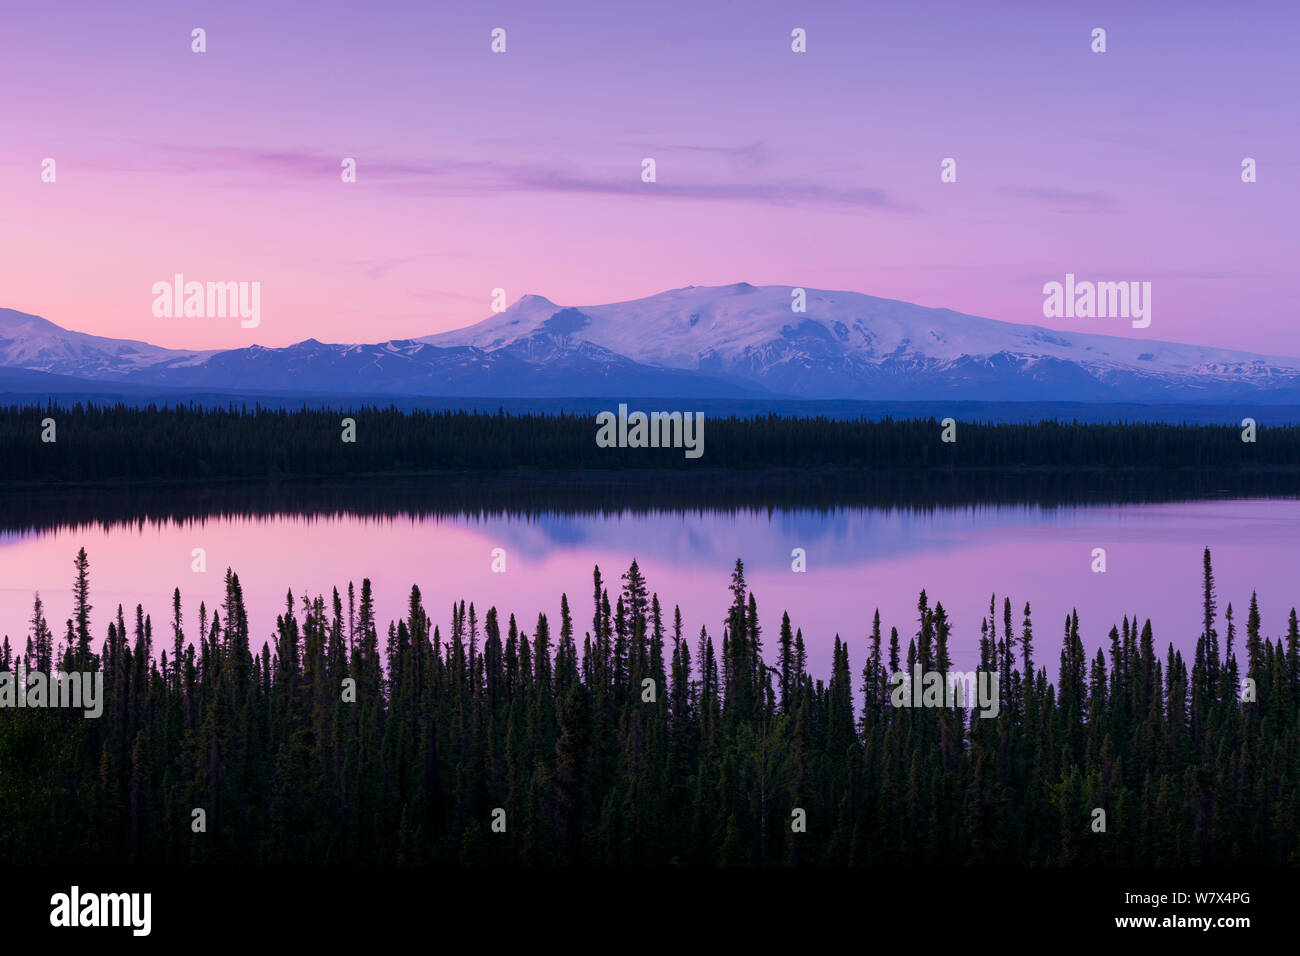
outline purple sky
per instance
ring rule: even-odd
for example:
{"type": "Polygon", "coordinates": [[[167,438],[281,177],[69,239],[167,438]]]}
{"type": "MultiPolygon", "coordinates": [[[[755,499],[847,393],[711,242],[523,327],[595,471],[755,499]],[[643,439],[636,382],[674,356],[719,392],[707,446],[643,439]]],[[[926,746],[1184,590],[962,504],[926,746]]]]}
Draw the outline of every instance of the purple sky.
{"type": "Polygon", "coordinates": [[[283,345],[297,340],[374,341],[440,332],[485,318],[493,287],[576,305],[633,298],[680,286],[746,282],[849,289],[1013,321],[1298,355],[1300,179],[1299,62],[1294,50],[1300,7],[1278,3],[1041,4],[681,3],[325,3],[73,3],[12,5],[0,41],[0,305],[37,313],[69,328],[175,346],[283,345]],[[1141,332],[1121,320],[1043,319],[1041,287],[1071,271],[1083,279],[1151,281],[1154,322],[1141,332]],[[179,272],[198,280],[262,282],[262,324],[253,330],[222,319],[154,319],[151,286],[179,272]],[[957,159],[958,183],[939,183],[942,158],[957,159]],[[340,182],[341,158],[357,159],[359,182],[340,182]],[[791,28],[807,29],[808,53],[790,52],[791,28]],[[491,54],[489,32],[508,30],[508,53],[491,54]],[[1106,28],[1108,53],[1089,52],[1092,28],[1106,28]],[[206,28],[208,52],[190,52],[191,28],[206,28]],[[656,158],[658,182],[640,182],[641,159],[656,158]],[[1240,162],[1257,159],[1259,182],[1242,184],[1240,162]],[[57,183],[39,181],[44,157],[57,160],[57,183]]]}

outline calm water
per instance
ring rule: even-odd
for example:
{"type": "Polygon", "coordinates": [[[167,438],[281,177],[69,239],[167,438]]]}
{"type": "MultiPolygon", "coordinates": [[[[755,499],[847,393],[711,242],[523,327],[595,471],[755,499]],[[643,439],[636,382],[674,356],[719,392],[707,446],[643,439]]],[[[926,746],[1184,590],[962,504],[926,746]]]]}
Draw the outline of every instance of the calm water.
{"type": "Polygon", "coordinates": [[[1265,634],[1283,633],[1289,608],[1300,603],[1300,501],[1275,499],[1057,508],[999,506],[926,511],[859,509],[831,511],[668,512],[650,515],[432,518],[256,517],[79,528],[0,536],[0,631],[23,644],[34,591],[40,590],[52,628],[60,640],[71,609],[72,556],[83,545],[90,555],[94,631],[100,641],[119,602],[130,620],[138,602],[153,616],[157,646],[168,645],[171,588],[180,586],[191,636],[200,601],[219,607],[227,565],[240,574],[256,647],[269,637],[290,588],[296,599],[371,577],[382,625],[403,613],[410,586],[418,583],[431,618],[447,633],[453,599],[474,602],[481,617],[491,604],[530,633],[540,610],[558,631],[559,593],[567,591],[580,639],[591,623],[592,565],[599,565],[612,591],[633,556],[665,605],[667,619],[677,603],[692,641],[704,624],[719,642],[734,559],[743,558],[769,650],[774,646],[783,610],[804,633],[814,674],[828,676],[833,635],[848,638],[855,672],[864,657],[872,610],[879,606],[885,631],[897,625],[904,642],[915,630],[917,595],[922,588],[945,606],[954,624],[954,662],[973,667],[981,620],[992,594],[1011,597],[1018,628],[1024,602],[1032,602],[1038,655],[1054,678],[1063,618],[1077,606],[1085,643],[1092,652],[1126,613],[1152,619],[1158,647],[1193,648],[1199,630],[1201,555],[1207,545],[1213,553],[1221,609],[1231,600],[1242,624],[1252,589],[1258,591],[1265,634]],[[1107,549],[1107,573],[1090,572],[1092,548],[1107,549]],[[207,574],[190,570],[194,548],[206,549],[207,574]],[[806,549],[807,573],[791,571],[793,548],[806,549]],[[506,549],[507,572],[491,571],[494,548],[506,549]]]}

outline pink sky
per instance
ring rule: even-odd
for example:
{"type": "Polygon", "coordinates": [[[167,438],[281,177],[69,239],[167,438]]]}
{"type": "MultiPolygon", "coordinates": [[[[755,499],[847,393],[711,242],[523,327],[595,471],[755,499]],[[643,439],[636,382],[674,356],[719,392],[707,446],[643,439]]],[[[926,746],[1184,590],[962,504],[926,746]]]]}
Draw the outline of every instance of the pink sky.
{"type": "Polygon", "coordinates": [[[579,305],[639,297],[675,287],[740,282],[848,289],[1017,322],[1300,355],[1295,318],[1300,302],[1300,134],[1295,119],[1297,8],[1272,3],[1159,5],[1091,4],[1082,13],[1036,5],[909,3],[883,9],[829,2],[807,11],[767,1],[750,4],[425,4],[34,3],[8,11],[0,46],[0,303],[84,332],[202,348],[415,337],[485,318],[493,288],[579,305]],[[1086,278],[1153,282],[1154,320],[1145,332],[1106,320],[1043,319],[1041,286],[1069,271],[1086,278]],[[243,330],[237,321],[152,318],[152,284],[179,272],[198,280],[262,282],[261,326],[243,330]],[[939,160],[957,158],[958,183],[939,183],[939,160]],[[507,28],[508,53],[489,52],[489,31],[507,28]],[[1108,29],[1108,53],[1089,52],[1090,30],[1108,29]],[[808,30],[808,53],[790,52],[791,27],[808,30]],[[359,182],[340,182],[341,158],[358,160],[359,182]],[[190,52],[190,30],[206,28],[208,53],[190,52]],[[1240,182],[1244,156],[1258,160],[1259,182],[1240,182]],[[658,161],[658,183],[639,181],[644,156],[658,161]],[[40,182],[43,158],[56,159],[57,183],[40,182]]]}

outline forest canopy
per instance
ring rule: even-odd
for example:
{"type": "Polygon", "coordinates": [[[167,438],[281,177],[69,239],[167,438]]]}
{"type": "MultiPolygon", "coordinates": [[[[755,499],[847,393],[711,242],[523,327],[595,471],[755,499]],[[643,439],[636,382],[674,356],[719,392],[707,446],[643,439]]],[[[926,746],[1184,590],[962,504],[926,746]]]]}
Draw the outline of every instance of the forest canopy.
{"type": "Polygon", "coordinates": [[[995,720],[959,708],[898,708],[889,702],[891,673],[950,668],[955,629],[941,603],[921,591],[914,623],[887,628],[861,605],[846,640],[834,634],[831,672],[809,674],[805,636],[786,614],[772,635],[737,560],[720,629],[688,633],[680,614],[652,591],[634,560],[616,583],[593,570],[589,626],[577,623],[566,594],[559,597],[558,627],[542,613],[528,631],[513,617],[453,601],[448,630],[430,620],[419,587],[411,587],[406,618],[380,625],[369,580],[325,596],[287,595],[270,643],[254,647],[238,574],[228,569],[222,606],[186,611],[177,588],[164,624],[138,606],[129,617],[119,605],[100,641],[93,626],[88,557],[83,548],[74,561],[74,609],[57,640],[37,596],[26,641],[0,644],[1,667],[103,671],[105,702],[100,720],[71,711],[0,708],[0,859],[54,863],[572,865],[1195,865],[1299,863],[1300,634],[1294,609],[1284,641],[1263,636],[1253,594],[1241,636],[1233,606],[1220,612],[1208,548],[1204,554],[1203,629],[1190,662],[1172,647],[1159,655],[1151,623],[1125,617],[1091,658],[1084,650],[1077,611],[1064,621],[1055,683],[1035,653],[1043,625],[1009,599],[992,597],[979,637],[979,670],[998,673],[1001,699],[995,720]]]}

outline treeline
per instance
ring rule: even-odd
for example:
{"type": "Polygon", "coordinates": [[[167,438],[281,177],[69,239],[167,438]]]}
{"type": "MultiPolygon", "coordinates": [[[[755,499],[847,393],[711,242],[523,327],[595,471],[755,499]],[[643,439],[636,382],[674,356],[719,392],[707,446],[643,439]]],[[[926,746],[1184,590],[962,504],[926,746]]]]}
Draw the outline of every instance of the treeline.
{"type": "Polygon", "coordinates": [[[1204,498],[1296,497],[1297,475],[1283,471],[1125,471],[1067,470],[1037,471],[932,469],[925,470],[769,469],[706,473],[685,482],[674,472],[472,473],[178,483],[174,485],[89,484],[0,487],[0,531],[24,532],[201,520],[292,515],[307,517],[359,516],[363,518],[497,516],[652,514],[674,511],[728,514],[776,509],[827,514],[849,509],[900,509],[927,514],[941,509],[1008,504],[1049,508],[1194,500],[1204,498]]]}
{"type": "MultiPolygon", "coordinates": [[[[616,584],[594,572],[587,630],[561,595],[557,628],[543,613],[528,634],[514,618],[453,602],[447,633],[429,619],[419,588],[411,588],[407,617],[380,629],[369,582],[328,597],[287,597],[271,644],[253,647],[239,578],[228,570],[223,605],[187,616],[176,590],[167,624],[118,608],[98,654],[93,649],[88,559],[83,549],[75,559],[74,612],[57,639],[37,598],[22,658],[38,671],[103,669],[106,699],[101,719],[63,710],[0,709],[0,861],[11,863],[595,865],[1191,865],[1300,863],[1300,637],[1294,610],[1284,640],[1263,637],[1253,595],[1241,640],[1231,604],[1220,616],[1208,549],[1202,591],[1205,624],[1192,661],[1172,649],[1159,656],[1150,623],[1125,618],[1091,659],[1084,650],[1076,612],[1065,621],[1056,683],[1034,654],[1039,631],[1029,609],[991,599],[979,642],[980,669],[999,674],[1000,706],[995,719],[954,707],[896,708],[889,675],[904,668],[949,671],[954,634],[943,605],[920,594],[915,627],[902,635],[859,606],[851,640],[834,637],[832,670],[825,679],[808,673],[805,636],[784,616],[775,635],[765,630],[737,560],[721,631],[693,633],[649,588],[635,561],[616,584]]],[[[0,649],[7,670],[19,656],[7,637],[0,649]]]]}
{"type": "Polygon", "coordinates": [[[1239,427],[1210,425],[1037,423],[988,425],[957,422],[954,442],[942,442],[943,425],[936,419],[866,421],[787,417],[705,418],[703,457],[688,460],[681,448],[598,448],[594,415],[518,414],[360,408],[347,410],[76,405],[68,407],[10,406],[0,411],[0,482],[172,481],[473,471],[488,472],[645,470],[862,469],[881,471],[916,469],[1191,469],[1223,471],[1300,468],[1300,427],[1258,428],[1255,442],[1244,442],[1239,427]],[[355,441],[345,441],[344,418],[355,420],[355,441]]]}

